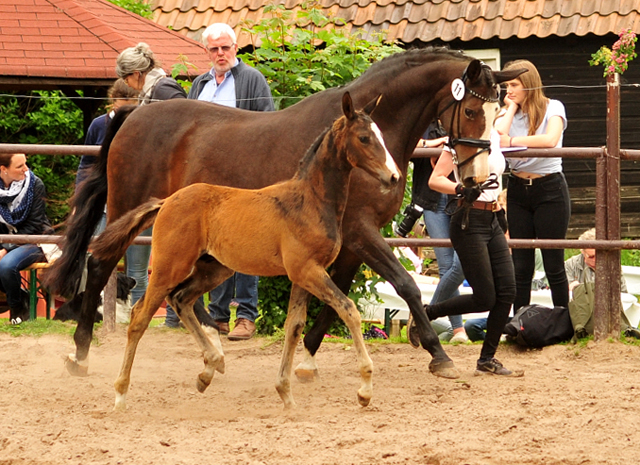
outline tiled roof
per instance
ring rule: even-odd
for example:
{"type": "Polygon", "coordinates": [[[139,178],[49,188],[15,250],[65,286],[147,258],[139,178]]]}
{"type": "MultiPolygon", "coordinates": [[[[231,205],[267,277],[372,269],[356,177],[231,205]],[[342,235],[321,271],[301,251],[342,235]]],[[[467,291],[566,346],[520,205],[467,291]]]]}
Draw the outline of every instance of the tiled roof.
{"type": "MultiPolygon", "coordinates": [[[[389,39],[397,39],[407,43],[415,41],[429,42],[439,39],[443,41],[499,38],[506,39],[514,36],[520,38],[576,35],[617,33],[625,27],[636,31],[640,30],[640,0],[412,0],[317,0],[324,11],[346,20],[348,29],[363,29],[365,34],[387,30],[389,39]]],[[[155,22],[193,38],[198,38],[205,27],[214,22],[226,22],[235,28],[240,46],[248,45],[249,38],[237,25],[243,20],[259,21],[263,16],[263,7],[274,0],[150,0],[155,22]]],[[[306,0],[276,0],[289,10],[298,11],[306,0]]]]}
{"type": "Polygon", "coordinates": [[[209,61],[199,44],[182,35],[116,6],[105,0],[0,0],[0,74],[5,78],[12,76],[35,78],[113,79],[117,77],[115,73],[115,60],[120,51],[141,41],[147,42],[166,68],[177,62],[179,54],[184,54],[201,69],[209,69],[209,61]]]}

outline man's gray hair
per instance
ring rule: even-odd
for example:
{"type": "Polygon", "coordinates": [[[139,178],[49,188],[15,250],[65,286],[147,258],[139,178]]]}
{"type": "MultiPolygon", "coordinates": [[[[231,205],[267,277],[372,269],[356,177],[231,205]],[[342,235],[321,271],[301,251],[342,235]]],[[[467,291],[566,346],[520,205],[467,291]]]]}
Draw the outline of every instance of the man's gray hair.
{"type": "Polygon", "coordinates": [[[592,228],[584,232],[579,236],[579,240],[591,241],[596,239],[596,228],[592,228]]]}
{"type": "Polygon", "coordinates": [[[208,39],[210,36],[213,40],[217,40],[223,34],[227,34],[231,39],[234,45],[237,41],[236,35],[234,31],[228,24],[224,23],[214,23],[206,28],[202,34],[201,39],[202,43],[206,46],[208,46],[208,39]]]}
{"type": "Polygon", "coordinates": [[[141,42],[134,47],[130,47],[126,49],[117,57],[116,69],[116,73],[121,79],[137,71],[143,74],[161,65],[159,63],[155,58],[148,44],[141,42]]]}

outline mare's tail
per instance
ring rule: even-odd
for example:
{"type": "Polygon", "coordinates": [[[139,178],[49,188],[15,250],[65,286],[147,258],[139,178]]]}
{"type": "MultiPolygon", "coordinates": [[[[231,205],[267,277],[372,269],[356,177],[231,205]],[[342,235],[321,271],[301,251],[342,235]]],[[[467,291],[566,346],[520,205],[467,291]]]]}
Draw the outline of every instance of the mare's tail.
{"type": "Polygon", "coordinates": [[[108,155],[111,143],[116,134],[126,119],[136,107],[131,105],[121,108],[115,115],[109,126],[98,157],[92,168],[88,178],[80,185],[71,201],[71,214],[66,223],[66,228],[60,246],[63,254],[48,268],[43,276],[44,285],[54,294],[66,296],[71,296],[76,294],[84,268],[86,253],[94,231],[102,217],[107,199],[107,167],[108,155]]]}
{"type": "Polygon", "coordinates": [[[118,259],[123,256],[126,250],[133,240],[143,231],[152,225],[164,201],[153,198],[144,204],[128,212],[117,220],[109,225],[92,244],[92,255],[100,260],[107,260],[118,259]]]}

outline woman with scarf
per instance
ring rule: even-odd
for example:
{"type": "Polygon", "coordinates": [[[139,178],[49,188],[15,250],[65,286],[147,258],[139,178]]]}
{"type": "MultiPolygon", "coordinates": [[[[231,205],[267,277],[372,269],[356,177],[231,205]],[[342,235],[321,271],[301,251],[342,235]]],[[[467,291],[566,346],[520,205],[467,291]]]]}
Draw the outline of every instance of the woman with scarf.
{"type": "MultiPolygon", "coordinates": [[[[25,154],[0,154],[0,234],[42,235],[51,234],[53,230],[46,215],[45,206],[46,191],[43,182],[27,167],[25,154]]],[[[10,320],[13,325],[29,319],[29,293],[21,288],[21,277],[20,272],[33,263],[47,261],[42,249],[38,244],[25,244],[21,245],[4,242],[0,244],[0,290],[6,293],[10,314],[10,320]]]]}

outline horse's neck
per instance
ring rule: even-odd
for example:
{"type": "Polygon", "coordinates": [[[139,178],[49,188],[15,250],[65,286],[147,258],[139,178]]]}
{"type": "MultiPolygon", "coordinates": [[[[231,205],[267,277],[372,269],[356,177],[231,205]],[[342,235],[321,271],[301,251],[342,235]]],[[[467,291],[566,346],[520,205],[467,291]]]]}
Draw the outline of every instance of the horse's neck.
{"type": "Polygon", "coordinates": [[[318,199],[317,205],[329,213],[334,213],[339,225],[343,216],[347,201],[350,177],[353,168],[346,160],[345,148],[330,148],[332,134],[328,134],[325,138],[314,156],[305,161],[301,167],[296,177],[308,190],[308,194],[318,199]]]}
{"type": "Polygon", "coordinates": [[[399,66],[395,71],[382,69],[370,76],[363,75],[359,80],[355,81],[347,87],[354,99],[356,107],[362,106],[382,94],[382,98],[372,117],[384,135],[385,143],[400,169],[406,174],[409,161],[418,141],[432,121],[436,118],[439,100],[451,94],[440,90],[448,87],[450,82],[461,73],[466,63],[460,62],[453,66],[444,67],[447,57],[443,55],[431,61],[415,65],[399,66]]]}

